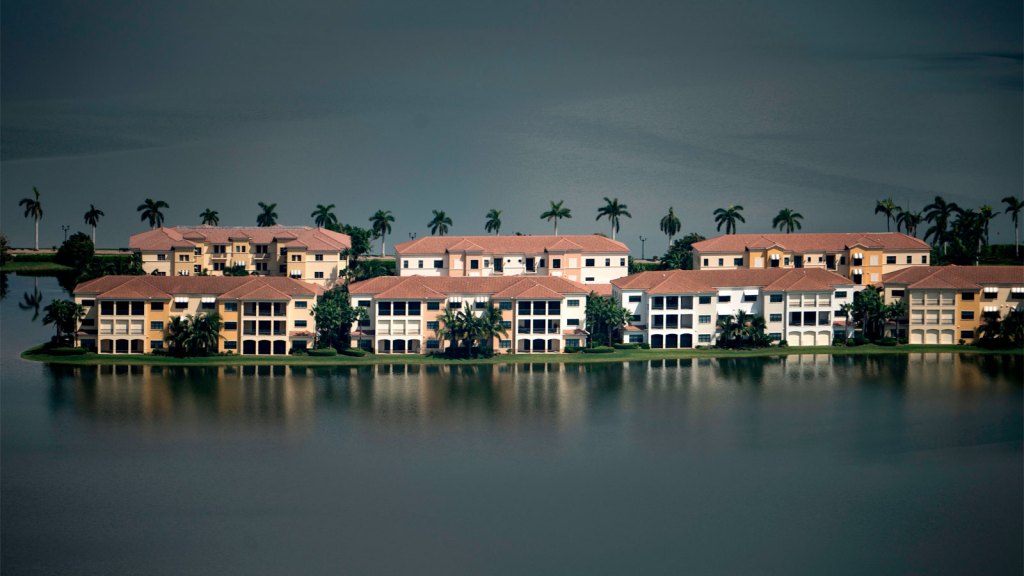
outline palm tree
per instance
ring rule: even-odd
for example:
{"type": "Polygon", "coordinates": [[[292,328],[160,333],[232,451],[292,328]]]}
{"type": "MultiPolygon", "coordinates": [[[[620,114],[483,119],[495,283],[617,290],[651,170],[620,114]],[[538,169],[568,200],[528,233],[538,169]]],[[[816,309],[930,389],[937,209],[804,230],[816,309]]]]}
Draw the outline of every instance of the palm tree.
{"type": "Polygon", "coordinates": [[[787,234],[792,233],[794,229],[798,230],[802,228],[801,220],[804,218],[800,213],[784,207],[772,221],[772,227],[777,228],[781,231],[784,230],[787,234]]]}
{"type": "Polygon", "coordinates": [[[948,203],[940,196],[936,196],[932,203],[924,207],[925,217],[926,221],[934,224],[925,232],[925,239],[932,238],[936,244],[942,247],[944,255],[949,238],[949,226],[954,215],[958,214],[962,211],[956,203],[948,203]]]}
{"type": "Polygon", "coordinates": [[[25,206],[24,218],[33,218],[35,227],[35,236],[34,249],[39,251],[39,223],[43,215],[43,211],[40,200],[40,193],[36,187],[33,187],[34,198],[24,198],[19,201],[19,206],[25,206]]]}
{"type": "Polygon", "coordinates": [[[270,227],[276,225],[278,215],[276,212],[276,203],[270,204],[266,204],[262,202],[258,202],[258,205],[262,212],[257,217],[257,225],[260,227],[270,227]]]}
{"type": "Polygon", "coordinates": [[[78,323],[85,317],[84,307],[81,305],[69,300],[54,300],[43,308],[45,314],[43,320],[44,325],[54,324],[55,325],[57,341],[61,340],[63,335],[70,335],[74,345],[74,336],[78,328],[78,323]]]}
{"type": "Polygon", "coordinates": [[[84,221],[92,227],[92,240],[95,247],[96,240],[96,230],[100,217],[105,216],[104,212],[94,207],[94,205],[90,204],[90,209],[84,215],[84,221]]]}
{"type": "Polygon", "coordinates": [[[184,355],[185,351],[185,342],[188,336],[190,329],[190,317],[178,316],[174,316],[169,321],[167,327],[169,338],[169,347],[172,352],[179,355],[184,355]]]}
{"type": "Polygon", "coordinates": [[[495,209],[491,209],[487,212],[486,217],[485,230],[488,232],[493,232],[498,235],[502,223],[500,218],[503,211],[495,209]]]}
{"type": "Polygon", "coordinates": [[[207,208],[200,214],[201,222],[204,225],[216,226],[219,225],[219,212],[207,208]]]}
{"type": "Polygon", "coordinates": [[[455,351],[459,334],[459,316],[452,307],[449,302],[445,307],[443,313],[437,316],[438,328],[436,331],[438,337],[442,340],[449,340],[449,346],[447,350],[451,353],[455,351]]]}
{"type": "Polygon", "coordinates": [[[481,341],[481,348],[486,341],[488,348],[493,348],[493,342],[494,338],[506,337],[508,333],[508,328],[504,324],[502,312],[491,302],[484,310],[479,319],[479,325],[481,341]]]}
{"type": "Polygon", "coordinates": [[[923,220],[923,214],[919,211],[902,210],[901,208],[896,218],[897,231],[903,230],[916,238],[916,234],[918,227],[923,220]]]}
{"type": "Polygon", "coordinates": [[[660,222],[660,230],[669,236],[669,246],[671,247],[674,235],[680,232],[681,228],[681,224],[680,220],[674,212],[674,208],[670,207],[668,214],[663,217],[660,222]]]}
{"type": "Polygon", "coordinates": [[[845,314],[845,321],[844,325],[845,333],[845,340],[848,341],[850,336],[849,337],[849,332],[850,328],[853,323],[853,319],[854,305],[851,303],[845,303],[840,306],[839,310],[845,314]]]}
{"type": "Polygon", "coordinates": [[[563,206],[565,200],[557,202],[551,201],[549,209],[541,214],[540,218],[545,220],[554,222],[554,235],[558,236],[558,219],[571,219],[571,210],[563,206]]]}
{"type": "Polygon", "coordinates": [[[334,204],[330,204],[326,206],[319,203],[311,214],[317,227],[322,228],[328,226],[337,226],[338,222],[337,218],[333,212],[334,204]]]}
{"type": "Polygon", "coordinates": [[[452,221],[450,217],[448,217],[444,211],[433,210],[433,217],[428,225],[432,235],[444,236],[449,231],[449,227],[452,225],[452,221]]]}
{"type": "Polygon", "coordinates": [[[1015,254],[1019,256],[1019,216],[1022,208],[1024,208],[1024,201],[1014,196],[1003,197],[1002,202],[1006,203],[1007,207],[1004,212],[1005,213],[1010,215],[1014,225],[1015,237],[1015,254]]]}
{"type": "Polygon", "coordinates": [[[381,237],[381,257],[385,256],[386,246],[386,235],[392,232],[392,228],[391,224],[396,220],[390,210],[379,210],[369,219],[372,224],[372,229],[375,235],[381,237]]]}
{"type": "Polygon", "coordinates": [[[631,217],[631,214],[627,211],[628,206],[624,204],[620,204],[617,197],[614,200],[604,197],[605,205],[599,208],[596,220],[600,220],[603,217],[608,219],[611,225],[612,240],[616,239],[616,234],[620,226],[620,217],[631,217]]]}
{"type": "Polygon", "coordinates": [[[186,320],[187,329],[183,341],[184,348],[189,355],[203,355],[216,350],[219,339],[222,323],[220,315],[216,312],[200,313],[194,316],[189,316],[186,320]]]}
{"type": "Polygon", "coordinates": [[[874,213],[877,214],[881,213],[886,216],[887,232],[890,231],[890,222],[895,220],[895,216],[897,212],[898,208],[891,197],[886,199],[877,201],[874,213]]]}
{"type": "Polygon", "coordinates": [[[729,347],[736,338],[739,331],[740,327],[733,316],[728,314],[724,315],[719,315],[716,325],[720,333],[718,338],[719,346],[725,347],[729,347]]]}
{"type": "Polygon", "coordinates": [[[726,234],[735,234],[737,226],[737,221],[745,223],[745,219],[741,214],[743,207],[739,205],[731,205],[727,208],[719,208],[714,211],[715,220],[717,224],[717,230],[721,231],[723,224],[726,229],[726,234]]]}
{"type": "Polygon", "coordinates": [[[984,231],[985,246],[989,245],[989,227],[990,221],[999,215],[999,214],[995,212],[993,206],[985,204],[978,208],[978,212],[979,222],[984,231]]]}
{"type": "Polygon", "coordinates": [[[160,200],[154,201],[148,197],[144,202],[136,208],[141,214],[141,221],[149,221],[150,228],[161,227],[164,220],[164,216],[160,209],[165,208],[170,208],[167,202],[160,200]]]}

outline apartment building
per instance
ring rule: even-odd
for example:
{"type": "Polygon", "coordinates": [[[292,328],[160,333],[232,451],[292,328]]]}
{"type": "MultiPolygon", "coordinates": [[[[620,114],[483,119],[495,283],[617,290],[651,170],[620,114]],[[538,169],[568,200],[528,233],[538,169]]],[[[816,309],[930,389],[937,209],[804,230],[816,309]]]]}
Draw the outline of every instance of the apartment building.
{"type": "Polygon", "coordinates": [[[348,260],[345,251],[351,247],[350,236],[325,229],[305,226],[233,227],[207,226],[159,227],[130,236],[129,247],[141,255],[143,270],[148,274],[170,276],[221,275],[225,268],[241,265],[250,273],[268,276],[284,276],[328,287],[332,286],[348,267],[348,260]]]}
{"type": "Polygon", "coordinates": [[[884,279],[884,300],[889,303],[903,299],[907,304],[906,333],[911,344],[954,344],[962,340],[971,344],[978,335],[978,329],[990,318],[1004,318],[1010,311],[1024,309],[1024,266],[959,266],[951,265],[926,268],[911,268],[887,274],[884,279]]]}
{"type": "Polygon", "coordinates": [[[558,236],[543,235],[539,236],[428,236],[395,245],[398,272],[400,276],[490,277],[495,276],[544,276],[559,277],[586,284],[604,284],[628,274],[629,249],[625,244],[600,235],[580,235],[558,236]]]}
{"type": "Polygon", "coordinates": [[[883,275],[908,267],[929,265],[930,246],[922,240],[900,233],[771,233],[767,234],[741,234],[725,235],[694,243],[693,248],[694,269],[705,270],[792,268],[801,269],[822,269],[838,273],[850,279],[856,284],[880,284],[883,275]]]}
{"type": "Polygon", "coordinates": [[[78,337],[81,346],[103,354],[140,354],[168,348],[169,326],[172,318],[190,314],[218,312],[223,322],[217,352],[238,354],[283,355],[294,349],[311,348],[316,334],[312,311],[317,296],[324,292],[321,286],[285,277],[151,276],[106,276],[79,284],[74,291],[74,300],[84,307],[86,314],[80,325],[78,337]]]}
{"type": "Polygon", "coordinates": [[[716,345],[718,335],[717,324],[719,318],[726,315],[736,316],[740,311],[764,317],[767,331],[774,341],[786,340],[791,346],[825,346],[831,344],[834,334],[845,329],[845,315],[840,311],[841,305],[852,302],[854,292],[863,288],[839,274],[818,268],[790,269],[760,269],[651,271],[636,274],[612,281],[613,298],[633,315],[623,334],[623,342],[648,343],[653,348],[687,348],[716,345]]]}
{"type": "Polygon", "coordinates": [[[492,343],[493,349],[501,353],[552,353],[564,351],[566,346],[586,346],[585,315],[588,287],[564,278],[546,276],[530,277],[508,277],[496,276],[474,277],[403,276],[399,277],[379,277],[349,285],[351,304],[367,309],[369,318],[353,329],[351,345],[380,353],[430,353],[443,351],[450,344],[437,335],[441,325],[438,319],[448,304],[460,312],[470,308],[479,313],[492,303],[500,310],[508,335],[492,343]]]}

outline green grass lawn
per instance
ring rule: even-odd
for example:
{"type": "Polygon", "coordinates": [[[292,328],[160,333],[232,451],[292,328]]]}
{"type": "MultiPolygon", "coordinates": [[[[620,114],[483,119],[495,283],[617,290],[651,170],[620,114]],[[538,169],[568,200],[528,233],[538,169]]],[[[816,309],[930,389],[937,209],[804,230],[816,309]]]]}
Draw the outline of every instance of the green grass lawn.
{"type": "Polygon", "coordinates": [[[0,267],[0,272],[62,272],[72,270],[71,267],[66,266],[52,262],[23,262],[11,261],[0,267]]]}
{"type": "Polygon", "coordinates": [[[411,354],[389,355],[370,355],[363,357],[336,356],[330,357],[290,356],[220,356],[189,358],[143,355],[102,355],[90,353],[78,356],[56,356],[38,353],[40,347],[29,349],[22,354],[22,358],[42,362],[73,365],[156,365],[179,366],[260,365],[347,366],[386,364],[459,365],[481,365],[523,363],[597,363],[640,361],[666,359],[778,357],[797,354],[864,355],[884,355],[918,353],[960,353],[1006,355],[1024,355],[1024,349],[1004,350],[990,350],[969,346],[947,345],[921,345],[887,346],[865,345],[857,347],[792,347],[749,350],[690,349],[684,350],[617,350],[611,353],[597,354],[533,354],[499,355],[488,359],[454,360],[411,354]]]}

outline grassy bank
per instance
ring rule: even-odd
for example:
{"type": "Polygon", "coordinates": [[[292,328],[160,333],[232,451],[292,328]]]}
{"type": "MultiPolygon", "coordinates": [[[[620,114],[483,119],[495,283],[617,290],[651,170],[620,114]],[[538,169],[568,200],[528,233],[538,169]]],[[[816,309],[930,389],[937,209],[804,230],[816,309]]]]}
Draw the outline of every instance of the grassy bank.
{"type": "Polygon", "coordinates": [[[72,268],[53,262],[15,261],[10,261],[0,267],[0,272],[10,272],[57,273],[72,270],[72,268]]]}
{"type": "Polygon", "coordinates": [[[24,359],[41,362],[71,365],[152,365],[175,366],[268,365],[331,366],[353,366],[383,364],[458,365],[481,365],[523,363],[599,363],[641,361],[666,359],[778,357],[801,354],[827,354],[841,356],[866,355],[886,355],[920,353],[961,353],[985,355],[1024,355],[1024,350],[990,350],[969,346],[947,345],[923,345],[885,346],[866,345],[857,347],[793,347],[750,350],[689,349],[685,350],[617,350],[611,353],[597,354],[533,354],[501,355],[486,359],[456,360],[418,355],[370,355],[363,357],[336,356],[328,357],[294,356],[219,356],[192,358],[140,355],[102,355],[90,353],[76,356],[57,356],[40,353],[42,347],[36,347],[21,353],[24,359]]]}

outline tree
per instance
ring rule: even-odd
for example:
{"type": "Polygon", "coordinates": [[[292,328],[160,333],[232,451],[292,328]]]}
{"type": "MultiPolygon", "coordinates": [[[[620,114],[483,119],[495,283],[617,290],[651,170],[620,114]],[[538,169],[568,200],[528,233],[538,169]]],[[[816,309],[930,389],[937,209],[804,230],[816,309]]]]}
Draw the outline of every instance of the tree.
{"type": "Polygon", "coordinates": [[[611,226],[612,239],[615,240],[616,235],[620,228],[620,217],[627,217],[632,218],[627,209],[629,207],[625,204],[620,204],[618,198],[612,199],[604,196],[605,205],[599,208],[596,220],[603,218],[607,218],[611,226]]]}
{"type": "Polygon", "coordinates": [[[485,230],[488,232],[494,232],[495,236],[499,234],[500,228],[502,223],[501,218],[502,210],[491,209],[487,212],[486,217],[485,230]]]}
{"type": "Polygon", "coordinates": [[[95,244],[96,234],[96,230],[100,217],[105,216],[104,212],[96,208],[94,205],[90,204],[90,209],[84,215],[84,222],[92,227],[92,240],[94,246],[95,244]]]}
{"type": "Polygon", "coordinates": [[[330,347],[340,351],[349,347],[350,341],[351,326],[361,320],[368,318],[365,308],[352,306],[348,292],[343,288],[337,287],[326,291],[318,299],[312,310],[313,315],[317,329],[316,346],[321,348],[330,347]]]}
{"type": "Polygon", "coordinates": [[[33,187],[34,198],[24,198],[19,201],[19,206],[25,206],[24,217],[33,219],[35,228],[34,250],[39,250],[39,223],[43,215],[43,211],[40,199],[40,193],[36,187],[33,187]]]}
{"type": "Polygon", "coordinates": [[[164,216],[160,209],[169,208],[169,204],[161,200],[154,200],[147,198],[144,202],[137,207],[137,211],[141,213],[141,221],[148,221],[151,228],[161,227],[164,220],[164,216]]]}
{"type": "Polygon", "coordinates": [[[660,230],[669,237],[669,247],[671,248],[673,241],[673,237],[681,231],[681,224],[680,220],[674,212],[674,208],[670,207],[668,214],[663,217],[660,221],[660,230]]]}
{"type": "Polygon", "coordinates": [[[188,336],[189,326],[188,318],[179,315],[171,317],[167,325],[168,337],[168,347],[171,353],[178,356],[185,356],[185,342],[188,336]]]}
{"type": "Polygon", "coordinates": [[[1014,225],[1015,239],[1015,255],[1019,256],[1019,218],[1021,210],[1024,206],[1024,201],[1014,196],[1007,196],[1001,200],[1008,205],[1003,213],[1009,214],[1014,225]]]}
{"type": "Polygon", "coordinates": [[[378,210],[369,218],[374,235],[381,238],[381,257],[385,257],[386,247],[386,235],[391,233],[393,227],[390,225],[396,221],[390,210],[378,210]]]}
{"type": "Polygon", "coordinates": [[[325,227],[326,229],[345,234],[350,237],[351,247],[342,253],[355,261],[370,252],[370,244],[373,234],[371,230],[347,224],[340,225],[329,225],[325,227]]]}
{"type": "Polygon", "coordinates": [[[962,265],[970,265],[977,264],[984,241],[984,222],[980,213],[972,209],[968,209],[959,211],[949,233],[949,242],[946,254],[950,262],[962,265]]]}
{"type": "Polygon", "coordinates": [[[742,215],[743,206],[738,205],[731,205],[727,208],[719,208],[714,211],[715,221],[717,224],[717,230],[720,231],[724,225],[726,229],[725,234],[735,234],[737,227],[737,221],[745,223],[745,219],[742,215]]]}
{"type": "Polygon", "coordinates": [[[216,226],[219,225],[219,212],[208,208],[207,207],[200,215],[202,225],[216,226]]]}
{"type": "Polygon", "coordinates": [[[93,260],[95,251],[93,243],[89,236],[81,232],[76,232],[63,242],[57,251],[54,258],[57,263],[67,266],[75,270],[86,270],[91,264],[93,260]]]}
{"type": "Polygon", "coordinates": [[[571,219],[571,210],[563,206],[564,204],[564,200],[557,202],[551,201],[549,209],[540,215],[541,219],[554,222],[554,235],[558,236],[558,221],[561,219],[571,219]]]}
{"type": "Polygon", "coordinates": [[[890,222],[894,221],[898,208],[891,197],[886,199],[877,201],[874,213],[877,214],[881,213],[886,217],[887,231],[890,231],[890,222]]]}
{"type": "Polygon", "coordinates": [[[665,270],[684,269],[686,270],[693,269],[693,244],[707,239],[701,235],[694,233],[690,233],[680,239],[675,240],[666,253],[660,260],[660,264],[659,269],[665,270]]]}
{"type": "Polygon", "coordinates": [[[840,306],[839,310],[842,316],[845,317],[844,328],[844,340],[849,341],[850,334],[849,333],[850,327],[855,325],[853,314],[854,307],[852,303],[845,303],[840,306]]]}
{"type": "Polygon", "coordinates": [[[447,350],[450,355],[456,351],[461,329],[460,324],[459,314],[452,308],[450,303],[447,303],[442,313],[437,316],[438,325],[437,334],[438,338],[450,341],[447,350]]]}
{"type": "Polygon", "coordinates": [[[979,223],[983,229],[984,233],[984,243],[987,247],[990,244],[989,239],[989,227],[991,220],[992,220],[999,215],[992,206],[986,204],[978,208],[978,215],[979,223]]]}
{"type": "Polygon", "coordinates": [[[227,266],[223,268],[222,272],[223,276],[231,276],[235,277],[242,276],[249,276],[250,274],[246,269],[244,264],[239,263],[231,266],[227,266]]]}
{"type": "Polygon", "coordinates": [[[718,332],[718,336],[716,340],[716,345],[720,347],[727,348],[732,347],[738,336],[740,326],[736,321],[733,315],[724,314],[726,315],[719,315],[716,323],[716,327],[718,332]]]}
{"type": "Polygon", "coordinates": [[[885,306],[879,290],[870,286],[859,291],[854,294],[852,313],[855,322],[860,325],[865,337],[870,340],[877,340],[883,336],[885,317],[885,306]]]}
{"type": "Polygon", "coordinates": [[[784,231],[788,234],[796,230],[802,229],[801,221],[804,217],[800,213],[784,207],[772,220],[772,227],[784,231]]]}
{"type": "Polygon", "coordinates": [[[923,219],[923,214],[919,211],[902,210],[901,208],[896,218],[897,231],[902,230],[916,238],[917,230],[923,219]]]}
{"type": "Polygon", "coordinates": [[[945,254],[950,237],[949,232],[949,226],[953,217],[962,211],[956,203],[948,203],[940,196],[936,196],[933,202],[924,207],[925,217],[926,221],[933,224],[925,233],[925,240],[932,238],[935,245],[940,246],[945,254]]]}
{"type": "Polygon", "coordinates": [[[452,223],[452,219],[446,215],[444,211],[433,210],[433,217],[428,225],[432,235],[436,235],[443,236],[447,234],[452,223]]]}
{"type": "Polygon", "coordinates": [[[337,224],[338,222],[337,218],[333,212],[335,205],[331,204],[327,205],[317,204],[316,209],[311,214],[315,224],[318,228],[322,228],[329,224],[337,224]]]}
{"type": "Polygon", "coordinates": [[[276,225],[278,216],[276,212],[276,203],[268,204],[262,202],[258,202],[258,205],[261,211],[257,216],[257,226],[262,227],[270,227],[276,225]]]}
{"type": "Polygon", "coordinates": [[[593,292],[588,296],[586,308],[586,322],[587,330],[591,335],[591,343],[597,340],[606,345],[612,345],[614,341],[614,335],[629,323],[631,314],[628,310],[622,307],[612,298],[600,296],[593,292]]]}
{"type": "Polygon", "coordinates": [[[216,312],[204,313],[200,312],[194,316],[190,315],[186,318],[187,328],[183,343],[186,354],[192,356],[206,355],[217,350],[222,322],[220,315],[216,312]]]}
{"type": "Polygon", "coordinates": [[[4,265],[10,260],[9,243],[6,234],[0,232],[0,266],[4,265]]]}
{"type": "Polygon", "coordinates": [[[43,324],[46,325],[54,324],[56,332],[56,340],[63,341],[65,336],[70,336],[72,345],[74,345],[79,322],[85,315],[84,309],[81,305],[69,300],[59,300],[55,299],[48,305],[43,308],[44,313],[43,324]]]}
{"type": "Polygon", "coordinates": [[[479,319],[479,333],[481,340],[481,348],[485,348],[484,343],[486,342],[487,353],[490,354],[493,349],[493,340],[496,338],[503,338],[508,336],[508,327],[505,326],[501,310],[491,302],[484,309],[479,319]]]}

